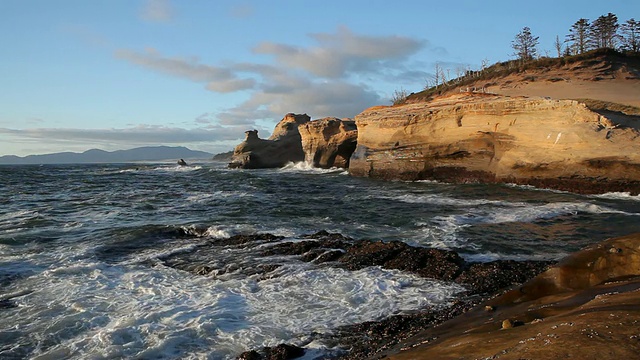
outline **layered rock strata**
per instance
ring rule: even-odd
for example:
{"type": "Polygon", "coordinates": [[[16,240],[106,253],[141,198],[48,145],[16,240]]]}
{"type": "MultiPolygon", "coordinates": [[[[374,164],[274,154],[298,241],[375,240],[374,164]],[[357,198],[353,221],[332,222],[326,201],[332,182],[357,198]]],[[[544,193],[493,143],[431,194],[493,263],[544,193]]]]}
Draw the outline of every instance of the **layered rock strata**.
{"type": "Polygon", "coordinates": [[[301,136],[303,150],[305,154],[305,161],[316,167],[327,168],[333,167],[348,168],[349,164],[349,160],[356,147],[357,139],[357,129],[354,120],[344,120],[336,118],[323,118],[306,123],[300,126],[299,129],[301,136]]]}
{"type": "Polygon", "coordinates": [[[309,116],[289,113],[277,124],[272,135],[267,139],[260,139],[256,130],[247,131],[245,140],[235,148],[229,167],[236,168],[273,168],[282,167],[291,162],[300,162],[304,161],[316,167],[328,168],[335,167],[347,168],[352,154],[356,147],[357,131],[354,121],[335,118],[325,118],[311,121],[309,116]]]}
{"type": "Polygon", "coordinates": [[[613,359],[637,358],[640,350],[640,233],[605,241],[572,255],[523,285],[485,303],[472,310],[437,327],[427,329],[389,352],[391,359],[416,359],[420,358],[457,359],[499,358],[504,359],[552,359],[567,358],[604,360],[613,359]]]}
{"type": "Polygon", "coordinates": [[[464,93],[436,99],[430,102],[391,107],[376,107],[364,111],[355,118],[358,131],[357,147],[351,158],[349,170],[352,175],[392,179],[416,180],[427,179],[451,182],[517,183],[585,193],[595,193],[611,191],[629,191],[637,194],[640,190],[640,143],[637,118],[619,113],[607,116],[591,111],[583,104],[570,100],[555,100],[540,98],[511,97],[478,93],[464,93]]]}
{"type": "Polygon", "coordinates": [[[229,167],[236,168],[273,168],[282,167],[290,162],[297,162],[304,161],[305,157],[302,147],[301,137],[298,129],[300,125],[310,122],[310,117],[306,114],[297,114],[289,113],[277,124],[271,136],[267,139],[262,139],[258,137],[258,130],[245,131],[246,137],[244,141],[235,147],[233,155],[229,167]]]}

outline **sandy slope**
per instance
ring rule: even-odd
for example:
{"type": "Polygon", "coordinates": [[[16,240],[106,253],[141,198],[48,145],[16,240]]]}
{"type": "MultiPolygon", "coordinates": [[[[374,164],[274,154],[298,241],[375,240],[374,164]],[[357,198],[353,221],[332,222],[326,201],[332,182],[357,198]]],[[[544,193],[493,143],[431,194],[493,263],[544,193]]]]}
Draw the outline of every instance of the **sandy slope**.
{"type": "MultiPolygon", "coordinates": [[[[640,107],[640,80],[632,80],[621,78],[615,78],[613,79],[601,80],[597,81],[578,79],[571,79],[554,82],[548,80],[536,81],[525,81],[521,80],[506,84],[502,82],[498,85],[490,86],[486,88],[488,92],[511,96],[548,97],[555,99],[579,99],[584,98],[595,99],[638,107],[640,107]]],[[[507,77],[506,81],[510,81],[507,77]]]]}

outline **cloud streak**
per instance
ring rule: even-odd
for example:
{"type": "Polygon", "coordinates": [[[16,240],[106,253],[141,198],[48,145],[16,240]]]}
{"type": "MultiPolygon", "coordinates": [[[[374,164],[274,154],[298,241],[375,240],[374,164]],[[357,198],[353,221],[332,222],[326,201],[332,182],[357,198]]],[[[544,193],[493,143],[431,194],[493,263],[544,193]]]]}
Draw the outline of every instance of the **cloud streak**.
{"type": "Polygon", "coordinates": [[[243,137],[244,127],[213,125],[192,129],[177,128],[161,126],[140,125],[131,128],[97,129],[51,128],[42,128],[20,129],[0,128],[0,134],[13,138],[28,139],[42,141],[93,142],[115,144],[127,144],[131,143],[142,144],[169,144],[192,143],[209,143],[219,141],[236,140],[243,137]]]}
{"type": "MultiPolygon", "coordinates": [[[[330,78],[341,78],[353,73],[374,72],[382,70],[381,63],[385,61],[392,60],[400,61],[409,57],[425,46],[425,42],[405,37],[396,36],[376,37],[353,34],[347,27],[340,27],[335,34],[322,33],[311,34],[310,37],[316,41],[319,45],[311,48],[296,47],[288,45],[269,42],[263,42],[253,49],[255,53],[273,55],[276,60],[281,65],[306,71],[315,76],[330,78]]],[[[391,65],[387,62],[386,66],[391,65]]]]}
{"type": "Polygon", "coordinates": [[[206,88],[213,91],[222,93],[239,91],[253,88],[255,85],[255,79],[242,79],[237,77],[234,73],[232,69],[201,64],[199,63],[197,58],[186,59],[182,58],[172,58],[163,56],[156,50],[152,48],[147,48],[142,52],[138,52],[126,49],[122,49],[116,50],[115,55],[118,58],[140,66],[173,76],[190,80],[195,82],[206,83],[206,88]]]}
{"type": "Polygon", "coordinates": [[[153,48],[140,51],[125,49],[116,50],[115,57],[147,69],[202,84],[207,90],[218,93],[230,93],[243,92],[248,98],[240,103],[219,112],[213,120],[207,116],[208,121],[224,126],[249,126],[266,121],[276,121],[288,112],[307,113],[316,118],[329,116],[352,117],[364,109],[385,100],[385,96],[367,85],[362,85],[361,81],[393,83],[397,89],[396,81],[411,81],[411,76],[420,75],[414,82],[423,85],[425,73],[418,73],[407,70],[407,65],[413,55],[428,45],[426,41],[400,36],[367,36],[356,34],[345,27],[340,27],[333,33],[316,33],[307,35],[314,45],[306,47],[270,42],[264,42],[256,45],[252,51],[256,54],[269,56],[271,61],[266,63],[249,62],[239,63],[229,62],[222,65],[203,64],[196,58],[182,58],[165,56],[153,48]]]}

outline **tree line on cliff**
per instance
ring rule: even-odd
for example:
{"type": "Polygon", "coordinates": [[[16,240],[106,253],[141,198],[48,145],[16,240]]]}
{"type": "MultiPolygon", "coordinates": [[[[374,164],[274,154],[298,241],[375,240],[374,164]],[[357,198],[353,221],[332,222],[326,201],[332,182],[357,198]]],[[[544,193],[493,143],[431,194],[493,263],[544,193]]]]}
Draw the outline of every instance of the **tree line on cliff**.
{"type": "Polygon", "coordinates": [[[469,67],[455,69],[455,76],[451,76],[451,70],[443,68],[440,64],[436,62],[434,74],[426,80],[426,84],[422,92],[409,94],[405,89],[396,90],[392,96],[391,101],[393,105],[404,104],[408,99],[417,100],[424,100],[466,84],[472,84],[477,81],[541,66],[551,66],[558,63],[569,63],[600,54],[620,54],[636,58],[640,57],[640,22],[632,18],[620,25],[616,14],[608,13],[591,22],[587,19],[580,19],[574,23],[563,41],[556,35],[555,48],[558,57],[550,57],[546,49],[544,57],[538,54],[539,37],[535,36],[529,27],[525,27],[517,34],[512,42],[513,54],[517,59],[489,65],[489,59],[482,60],[481,70],[473,70],[469,67]]]}
{"type": "MultiPolygon", "coordinates": [[[[558,57],[583,54],[588,51],[600,49],[611,49],[623,52],[639,53],[640,49],[640,23],[633,18],[620,25],[617,17],[613,12],[599,17],[591,23],[589,19],[582,18],[574,23],[565,37],[564,46],[557,35],[554,46],[558,57]]],[[[532,35],[530,27],[524,27],[515,37],[511,44],[518,59],[526,61],[538,58],[537,48],[539,37],[532,35]]]]}

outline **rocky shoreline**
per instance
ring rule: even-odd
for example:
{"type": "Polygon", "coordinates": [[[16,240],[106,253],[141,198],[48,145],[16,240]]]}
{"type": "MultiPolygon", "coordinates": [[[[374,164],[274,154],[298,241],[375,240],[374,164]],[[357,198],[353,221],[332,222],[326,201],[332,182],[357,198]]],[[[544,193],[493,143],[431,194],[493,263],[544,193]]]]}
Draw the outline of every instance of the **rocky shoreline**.
{"type": "MultiPolygon", "coordinates": [[[[190,272],[196,275],[213,277],[258,275],[263,279],[278,277],[277,269],[285,263],[275,260],[285,255],[321,266],[337,267],[352,271],[374,266],[407,272],[427,278],[457,283],[464,286],[466,290],[452,306],[442,309],[424,309],[410,314],[394,315],[380,321],[345,326],[339,329],[330,337],[323,340],[345,350],[342,354],[334,356],[343,359],[359,359],[376,357],[379,352],[393,347],[405,339],[418,333],[426,327],[436,325],[463,313],[501,290],[523,283],[549,267],[552,262],[544,261],[523,261],[501,260],[483,263],[466,261],[455,252],[446,250],[410,246],[400,241],[385,242],[368,240],[356,240],[337,234],[321,231],[298,239],[289,239],[269,234],[239,235],[224,239],[217,239],[188,252],[177,253],[160,259],[164,265],[190,272]],[[251,254],[244,263],[232,262],[227,263],[219,255],[220,247],[231,246],[251,254]]],[[[287,359],[299,356],[303,350],[288,344],[283,344],[278,347],[252,350],[239,355],[239,359],[287,359]]]]}
{"type": "Polygon", "coordinates": [[[338,167],[348,169],[350,175],[388,180],[432,180],[454,183],[512,183],[586,194],[613,192],[640,193],[640,121],[640,116],[618,113],[593,111],[579,101],[504,96],[484,93],[463,93],[436,98],[428,102],[389,106],[378,106],[365,110],[352,120],[332,118],[313,120],[306,114],[288,114],[280,121],[269,139],[260,139],[255,130],[246,132],[246,139],[235,148],[230,168],[271,168],[284,166],[288,163],[305,161],[313,166],[323,168],[338,167]]]}
{"type": "MultiPolygon", "coordinates": [[[[373,265],[408,272],[424,277],[456,282],[467,289],[451,305],[443,308],[426,308],[406,314],[392,315],[381,320],[343,326],[328,334],[315,334],[325,343],[342,350],[326,356],[336,359],[413,359],[417,358],[460,359],[494,358],[509,359],[555,359],[560,355],[584,359],[618,359],[640,353],[640,233],[607,240],[570,255],[555,265],[547,261],[516,261],[468,262],[452,251],[410,246],[400,241],[384,242],[368,240],[356,240],[337,234],[321,231],[295,240],[269,234],[242,235],[212,240],[190,251],[173,254],[160,259],[163,264],[198,275],[213,277],[257,275],[262,279],[278,277],[278,270],[289,258],[324,266],[338,267],[352,271],[373,265]],[[244,250],[250,255],[245,263],[226,263],[219,257],[221,246],[244,250]]],[[[238,355],[238,359],[292,359],[305,355],[304,344],[281,344],[271,348],[254,349],[238,355]]]]}

